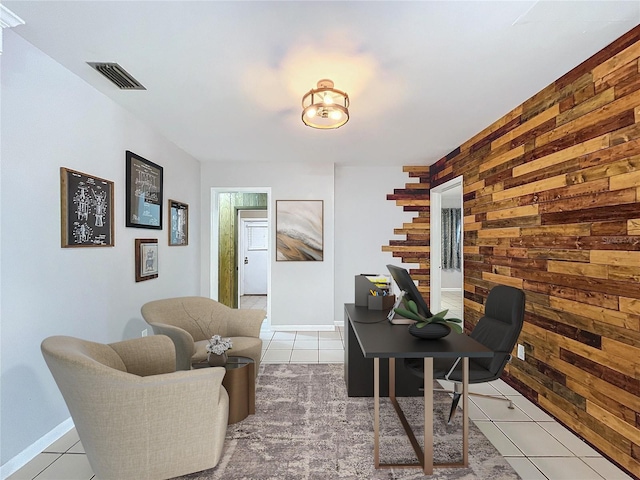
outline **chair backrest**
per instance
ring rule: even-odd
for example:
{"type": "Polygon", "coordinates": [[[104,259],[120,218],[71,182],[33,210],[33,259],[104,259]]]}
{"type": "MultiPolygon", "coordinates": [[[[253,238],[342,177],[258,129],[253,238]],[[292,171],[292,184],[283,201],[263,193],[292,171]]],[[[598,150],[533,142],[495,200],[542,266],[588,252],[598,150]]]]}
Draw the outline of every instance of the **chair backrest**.
{"type": "Polygon", "coordinates": [[[470,336],[495,352],[493,358],[481,359],[474,359],[475,363],[479,364],[494,374],[498,378],[509,359],[523,326],[525,306],[525,295],[523,291],[514,287],[500,285],[491,289],[485,304],[485,314],[478,322],[471,333],[470,336]]]}
{"type": "Polygon", "coordinates": [[[224,312],[230,308],[208,297],[179,297],[150,301],[142,306],[141,311],[143,317],[149,324],[158,323],[170,325],[181,328],[189,332],[195,341],[208,340],[214,334],[227,335],[227,316],[224,312]]]}
{"type": "Polygon", "coordinates": [[[124,379],[123,374],[132,374],[138,376],[147,376],[172,372],[175,359],[175,348],[172,341],[164,336],[153,336],[130,339],[108,344],[98,343],[70,336],[53,336],[44,339],[41,345],[41,350],[47,364],[54,369],[68,372],[72,377],[80,374],[97,375],[109,375],[124,379]]]}
{"type": "Polygon", "coordinates": [[[73,337],[65,336],[53,336],[47,338],[42,342],[41,347],[43,355],[49,366],[55,365],[61,369],[65,369],[70,373],[76,374],[80,371],[93,371],[108,372],[112,369],[122,372],[127,372],[126,367],[123,361],[116,351],[108,345],[89,341],[73,337]]]}

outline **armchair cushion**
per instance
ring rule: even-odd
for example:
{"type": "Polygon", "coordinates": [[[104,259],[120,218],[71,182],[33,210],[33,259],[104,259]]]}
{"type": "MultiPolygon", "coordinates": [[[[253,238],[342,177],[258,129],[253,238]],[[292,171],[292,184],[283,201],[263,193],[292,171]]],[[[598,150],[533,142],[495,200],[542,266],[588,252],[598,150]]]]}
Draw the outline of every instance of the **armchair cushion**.
{"type": "Polygon", "coordinates": [[[148,302],[141,307],[142,317],[152,326],[154,333],[168,335],[175,342],[177,369],[189,370],[192,363],[205,359],[207,355],[206,344],[215,333],[232,339],[233,347],[226,353],[230,356],[245,356],[253,359],[256,365],[255,371],[257,375],[261,356],[262,344],[260,337],[260,329],[267,312],[263,310],[246,309],[246,310],[232,309],[214,300],[203,297],[178,297],[148,302]]]}

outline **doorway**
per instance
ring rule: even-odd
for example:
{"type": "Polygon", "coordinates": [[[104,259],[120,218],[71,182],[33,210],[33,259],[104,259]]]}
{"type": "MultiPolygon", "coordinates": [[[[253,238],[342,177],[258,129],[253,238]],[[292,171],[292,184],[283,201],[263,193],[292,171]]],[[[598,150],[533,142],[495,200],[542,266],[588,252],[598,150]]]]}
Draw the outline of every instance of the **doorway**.
{"type": "Polygon", "coordinates": [[[242,239],[242,217],[249,219],[253,215],[267,225],[254,235],[254,241],[259,241],[267,249],[255,250],[266,257],[266,295],[259,295],[262,300],[261,306],[253,305],[248,308],[261,308],[267,310],[267,323],[270,313],[270,303],[268,299],[270,290],[271,268],[271,240],[272,236],[271,225],[270,197],[271,191],[270,187],[258,188],[211,188],[211,213],[210,278],[210,297],[232,308],[240,308],[239,293],[243,288],[240,278],[240,256],[244,262],[242,239]]]}
{"type": "Polygon", "coordinates": [[[443,209],[462,209],[463,203],[463,177],[460,176],[430,190],[430,218],[431,222],[430,237],[430,298],[431,308],[434,313],[446,309],[450,310],[447,316],[464,319],[464,270],[462,244],[464,215],[459,216],[460,220],[458,226],[460,238],[459,247],[459,253],[460,257],[459,268],[443,268],[443,238],[447,238],[444,234],[442,225],[443,209]]]}

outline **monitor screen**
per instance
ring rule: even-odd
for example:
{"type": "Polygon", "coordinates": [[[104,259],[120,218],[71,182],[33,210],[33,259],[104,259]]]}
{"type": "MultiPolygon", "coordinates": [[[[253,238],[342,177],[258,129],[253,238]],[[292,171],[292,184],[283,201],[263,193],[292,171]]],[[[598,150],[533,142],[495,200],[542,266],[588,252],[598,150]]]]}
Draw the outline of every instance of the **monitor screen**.
{"type": "Polygon", "coordinates": [[[419,292],[409,273],[406,269],[392,265],[387,265],[388,269],[399,289],[404,292],[404,295],[417,304],[419,313],[428,318],[433,316],[423,297],[419,292]]]}

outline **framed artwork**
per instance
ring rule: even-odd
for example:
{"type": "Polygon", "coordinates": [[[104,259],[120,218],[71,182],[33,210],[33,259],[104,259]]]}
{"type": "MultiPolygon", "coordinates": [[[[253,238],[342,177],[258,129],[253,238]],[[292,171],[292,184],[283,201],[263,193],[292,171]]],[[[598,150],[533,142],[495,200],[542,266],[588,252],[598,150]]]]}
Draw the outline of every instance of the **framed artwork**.
{"type": "Polygon", "coordinates": [[[174,200],[168,199],[170,227],[169,232],[169,246],[184,246],[188,245],[188,205],[174,200]]]}
{"type": "Polygon", "coordinates": [[[276,261],[323,261],[323,200],[276,200],[276,261]]]}
{"type": "Polygon", "coordinates": [[[135,274],[136,282],[144,281],[158,277],[158,239],[135,239],[135,274]]]}
{"type": "Polygon", "coordinates": [[[126,151],[126,227],[132,227],[162,230],[163,180],[163,168],[141,157],[130,151],[126,151]]]}
{"type": "Polygon", "coordinates": [[[94,176],[61,167],[60,172],[61,198],[61,244],[62,248],[79,247],[114,247],[114,183],[94,176]]]}

